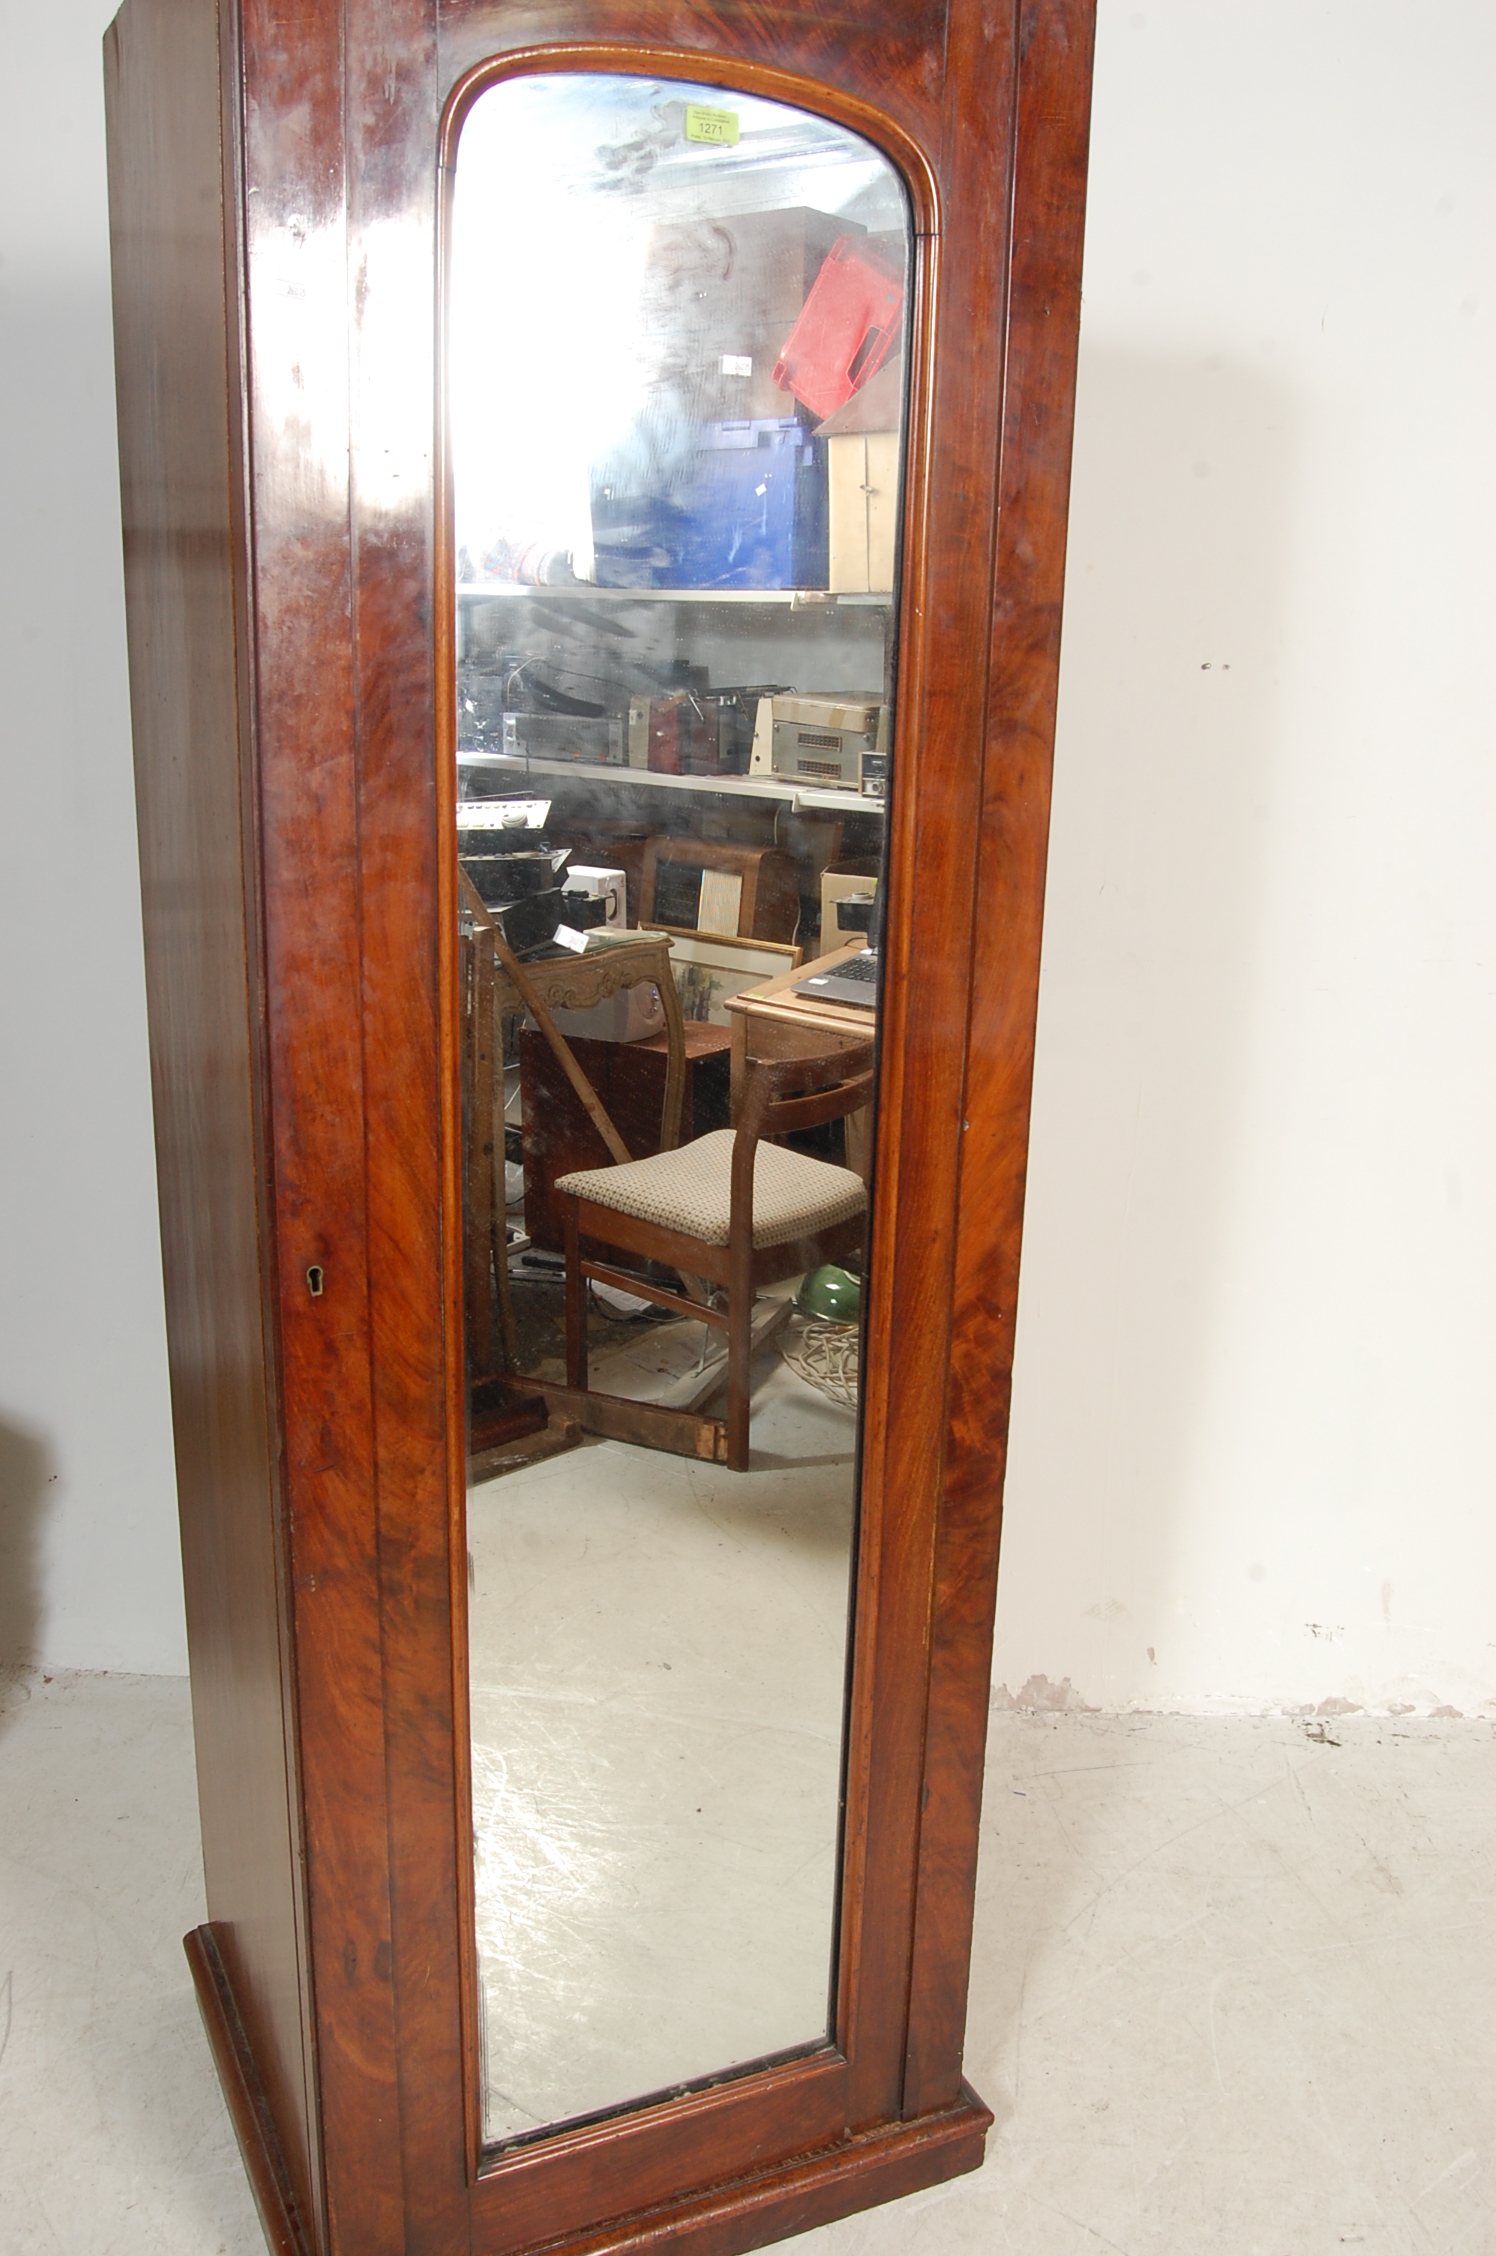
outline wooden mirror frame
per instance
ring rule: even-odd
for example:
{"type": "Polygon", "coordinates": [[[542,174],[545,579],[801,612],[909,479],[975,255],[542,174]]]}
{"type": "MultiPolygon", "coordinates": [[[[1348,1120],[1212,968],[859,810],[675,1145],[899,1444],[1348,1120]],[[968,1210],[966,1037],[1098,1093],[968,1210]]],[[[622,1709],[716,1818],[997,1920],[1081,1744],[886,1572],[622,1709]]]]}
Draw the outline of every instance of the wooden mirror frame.
{"type": "Polygon", "coordinates": [[[132,688],[166,1287],[210,1924],[187,1939],[199,1996],[271,2247],[284,2256],[504,2256],[664,2250],[726,2256],[977,2166],[991,2117],[960,2073],[1026,1149],[1062,585],[1089,96],[1092,0],[675,4],[662,0],[128,0],[107,41],[117,351],[132,688]],[[507,71],[590,67],[719,81],[816,110],[881,146],[908,183],[918,235],[881,1077],[835,2041],[814,2053],[502,2154],[481,2156],[466,1725],[460,1203],[455,1125],[452,582],[436,430],[440,177],[467,101],[507,71]]]}

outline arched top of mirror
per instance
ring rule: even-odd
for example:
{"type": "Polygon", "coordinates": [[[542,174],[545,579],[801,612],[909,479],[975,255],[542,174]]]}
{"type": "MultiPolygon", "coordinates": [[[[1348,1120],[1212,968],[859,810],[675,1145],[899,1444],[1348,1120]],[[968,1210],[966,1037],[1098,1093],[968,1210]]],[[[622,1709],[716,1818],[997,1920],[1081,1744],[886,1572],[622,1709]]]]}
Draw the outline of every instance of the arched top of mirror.
{"type": "MultiPolygon", "coordinates": [[[[536,543],[570,554],[576,579],[591,582],[596,568],[582,483],[625,437],[678,457],[695,429],[714,422],[799,418],[810,434],[831,410],[836,390],[799,397],[776,361],[818,263],[841,234],[905,284],[912,229],[908,191],[890,159],[855,131],[811,111],[729,89],[669,78],[573,70],[509,75],[461,104],[446,282],[448,383],[459,579],[510,576],[481,565],[497,541],[519,551],[515,577],[539,572],[536,543]],[[798,245],[787,218],[797,212],[813,223],[798,245]]],[[[902,292],[890,332],[869,340],[891,424],[903,424],[901,343],[907,304],[902,292]]],[[[866,356],[849,371],[856,390],[870,373],[866,356]]]]}

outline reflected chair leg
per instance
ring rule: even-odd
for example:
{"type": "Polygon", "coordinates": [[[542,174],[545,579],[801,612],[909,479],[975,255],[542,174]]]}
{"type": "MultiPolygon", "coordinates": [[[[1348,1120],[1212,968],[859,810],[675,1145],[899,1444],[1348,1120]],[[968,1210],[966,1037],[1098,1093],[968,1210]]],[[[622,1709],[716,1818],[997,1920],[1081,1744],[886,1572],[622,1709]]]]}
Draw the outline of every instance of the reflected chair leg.
{"type": "Polygon", "coordinates": [[[588,1355],[586,1301],[586,1282],[582,1272],[576,1201],[570,1198],[565,1201],[565,1312],[567,1383],[571,1388],[585,1391],[588,1383],[588,1355]]]}
{"type": "Polygon", "coordinates": [[[497,1285],[501,1335],[506,1369],[513,1375],[518,1369],[518,1352],[509,1267],[507,1212],[500,1215],[493,1233],[494,1272],[497,1285]]]}
{"type": "Polygon", "coordinates": [[[754,1295],[750,1284],[746,1289],[733,1288],[729,1294],[728,1333],[727,1463],[731,1470],[746,1471],[749,1465],[750,1357],[754,1295]]]}

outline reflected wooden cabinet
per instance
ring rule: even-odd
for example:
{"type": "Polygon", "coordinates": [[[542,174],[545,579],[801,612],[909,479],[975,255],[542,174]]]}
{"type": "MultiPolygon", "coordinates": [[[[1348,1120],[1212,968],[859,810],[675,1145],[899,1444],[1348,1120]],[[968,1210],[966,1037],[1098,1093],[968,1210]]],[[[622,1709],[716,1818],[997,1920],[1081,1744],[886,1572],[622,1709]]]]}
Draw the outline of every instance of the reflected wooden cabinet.
{"type": "Polygon", "coordinates": [[[715,6],[615,0],[127,0],[106,45],[130,661],[164,1255],[209,1923],[186,1941],[208,2033],[270,2244],[282,2256],[585,2256],[664,2249],[728,2256],[977,2167],[991,2117],[961,2069],[1023,1193],[1064,552],[1090,71],[1091,0],[715,6]],[[679,1102],[683,1013],[718,1071],[731,1122],[679,1102]],[[543,1165],[550,1234],[528,1241],[505,1160],[543,1165]],[[555,1159],[586,1114],[598,1165],[555,1159]],[[635,1083],[656,1093],[613,1122],[605,1099],[635,1083]],[[733,1339],[732,1446],[716,1361],[733,1339]]]}

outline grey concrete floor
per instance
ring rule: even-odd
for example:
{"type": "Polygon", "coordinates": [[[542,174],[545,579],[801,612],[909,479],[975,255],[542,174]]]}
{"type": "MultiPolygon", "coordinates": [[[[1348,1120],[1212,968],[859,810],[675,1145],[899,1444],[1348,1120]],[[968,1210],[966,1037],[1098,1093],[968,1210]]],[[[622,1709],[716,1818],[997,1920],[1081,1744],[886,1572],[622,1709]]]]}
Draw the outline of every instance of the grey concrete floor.
{"type": "MultiPolygon", "coordinates": [[[[804,2256],[1310,2256],[1354,2246],[1373,2256],[1490,2256],[1496,2248],[1492,2153],[1496,1986],[1492,1896],[1496,1819],[1496,1729],[1488,1722],[1348,1717],[1329,1722],[994,1714],[967,2070],[998,2116],[984,2171],[951,2186],[802,2238],[804,2256]]],[[[10,1683],[0,1704],[0,2250],[7,2256],[261,2256],[262,2244],[196,2018],[179,1936],[202,1917],[186,1685],[170,1680],[70,1675],[10,1683]]]]}
{"type": "Polygon", "coordinates": [[[832,1962],[856,1413],[813,1394],[780,1366],[790,1400],[755,1398],[753,1469],[745,1473],[606,1441],[588,1444],[470,1491],[468,1640],[476,1852],[476,1910],[486,2043],[485,2135],[494,2142],[825,2038],[832,1962]]]}

